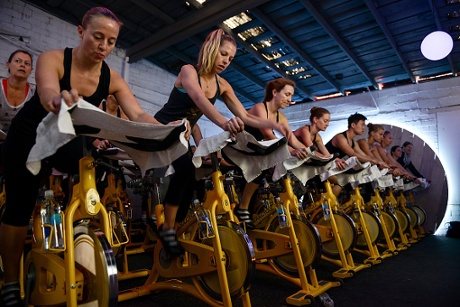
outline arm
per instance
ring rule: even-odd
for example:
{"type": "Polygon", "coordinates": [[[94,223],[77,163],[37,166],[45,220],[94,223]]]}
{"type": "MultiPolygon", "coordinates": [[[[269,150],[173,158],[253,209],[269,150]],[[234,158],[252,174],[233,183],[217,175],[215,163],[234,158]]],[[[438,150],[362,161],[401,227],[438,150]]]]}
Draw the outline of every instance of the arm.
{"type": "Polygon", "coordinates": [[[338,134],[332,139],[332,143],[335,147],[340,148],[340,150],[350,157],[355,156],[362,162],[370,162],[375,164],[377,164],[373,162],[376,162],[375,158],[367,156],[360,148],[358,144],[355,143],[354,149],[349,145],[347,140],[342,134],[338,134]]]}
{"type": "Polygon", "coordinates": [[[244,108],[242,104],[238,99],[229,83],[223,78],[219,77],[219,79],[221,90],[221,96],[223,100],[229,109],[234,115],[238,117],[246,124],[256,128],[262,129],[267,128],[273,130],[277,130],[285,136],[287,136],[292,133],[290,129],[288,130],[275,122],[269,120],[265,118],[261,118],[247,112],[244,108]]]}
{"type": "Polygon", "coordinates": [[[56,114],[59,112],[61,104],[61,100],[63,97],[69,106],[78,101],[79,98],[77,90],[65,91],[61,92],[59,81],[62,77],[64,73],[63,61],[64,55],[64,50],[52,50],[44,52],[38,57],[36,67],[36,79],[37,85],[36,89],[40,98],[40,101],[46,111],[55,113],[56,114]]]}
{"type": "Polygon", "coordinates": [[[197,146],[198,146],[200,142],[203,138],[202,135],[201,130],[198,124],[195,124],[192,128],[192,133],[191,133],[193,138],[196,145],[197,146]]]}
{"type": "Polygon", "coordinates": [[[298,139],[302,141],[303,144],[307,147],[309,147],[313,145],[313,141],[312,143],[311,138],[310,130],[306,127],[308,126],[303,126],[293,131],[293,133],[298,139]]]}
{"type": "Polygon", "coordinates": [[[109,93],[113,94],[117,100],[123,112],[125,113],[129,120],[137,122],[156,124],[161,124],[152,116],[144,111],[137,100],[134,96],[125,80],[115,71],[111,69],[111,80],[109,89],[109,93]]]}

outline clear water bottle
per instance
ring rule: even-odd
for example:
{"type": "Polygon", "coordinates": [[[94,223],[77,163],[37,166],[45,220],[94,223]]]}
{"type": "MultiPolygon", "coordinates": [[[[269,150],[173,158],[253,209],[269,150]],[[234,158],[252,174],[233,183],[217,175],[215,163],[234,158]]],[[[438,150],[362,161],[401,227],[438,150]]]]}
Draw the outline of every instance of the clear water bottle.
{"type": "Polygon", "coordinates": [[[194,207],[194,213],[199,224],[200,238],[204,239],[205,238],[210,238],[215,236],[213,227],[210,220],[208,213],[204,208],[200,201],[196,198],[193,203],[194,207]]]}
{"type": "Polygon", "coordinates": [[[280,228],[285,228],[289,226],[287,218],[286,208],[284,206],[280,198],[281,197],[276,197],[275,201],[276,205],[276,211],[277,211],[280,228]]]}
{"type": "Polygon", "coordinates": [[[50,223],[50,210],[51,206],[50,197],[54,197],[53,193],[54,194],[52,190],[49,190],[45,191],[45,198],[42,204],[40,211],[41,221],[42,227],[43,247],[45,251],[49,251],[50,243],[51,224],[50,223]]]}
{"type": "Polygon", "coordinates": [[[321,204],[322,205],[324,220],[330,220],[330,210],[328,202],[326,197],[324,196],[323,196],[321,204]]]}
{"type": "Polygon", "coordinates": [[[64,217],[61,210],[60,204],[56,201],[55,200],[54,207],[54,213],[51,215],[50,220],[51,225],[54,227],[54,231],[53,235],[51,239],[51,248],[56,249],[64,249],[64,236],[63,225],[62,221],[64,217]]]}
{"type": "Polygon", "coordinates": [[[323,293],[319,295],[320,302],[322,303],[322,306],[327,307],[334,307],[334,302],[331,298],[327,293],[323,293]]]}
{"type": "Polygon", "coordinates": [[[301,216],[305,216],[305,212],[303,206],[304,196],[302,195],[298,201],[298,207],[299,213],[301,216]]]}

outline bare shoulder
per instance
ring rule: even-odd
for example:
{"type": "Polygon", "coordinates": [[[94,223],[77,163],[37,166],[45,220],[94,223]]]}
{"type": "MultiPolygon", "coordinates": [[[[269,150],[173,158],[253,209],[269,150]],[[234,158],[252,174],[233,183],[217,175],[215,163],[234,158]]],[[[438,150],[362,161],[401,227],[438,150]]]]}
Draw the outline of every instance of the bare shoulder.
{"type": "Polygon", "coordinates": [[[64,50],[62,49],[58,49],[54,50],[51,50],[45,51],[41,53],[38,59],[42,61],[60,61],[57,63],[63,63],[64,54],[64,50]]]}
{"type": "Polygon", "coordinates": [[[355,141],[360,145],[364,145],[368,143],[367,142],[366,139],[362,138],[355,141]]]}
{"type": "Polygon", "coordinates": [[[180,73],[182,73],[187,74],[192,73],[196,74],[197,72],[194,66],[190,64],[186,64],[181,67],[180,73]]]}
{"type": "Polygon", "coordinates": [[[263,103],[257,103],[246,112],[250,113],[248,114],[259,115],[263,109],[263,103]]]}

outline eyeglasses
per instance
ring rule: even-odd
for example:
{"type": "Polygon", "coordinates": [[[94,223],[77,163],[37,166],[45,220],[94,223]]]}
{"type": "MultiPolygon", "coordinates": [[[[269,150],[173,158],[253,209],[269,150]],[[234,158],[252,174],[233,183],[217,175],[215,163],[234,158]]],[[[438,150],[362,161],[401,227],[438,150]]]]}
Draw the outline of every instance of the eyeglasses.
{"type": "Polygon", "coordinates": [[[25,61],[24,61],[21,59],[17,59],[15,60],[14,61],[14,62],[20,65],[21,65],[23,62],[25,66],[30,67],[32,66],[31,62],[25,61]]]}

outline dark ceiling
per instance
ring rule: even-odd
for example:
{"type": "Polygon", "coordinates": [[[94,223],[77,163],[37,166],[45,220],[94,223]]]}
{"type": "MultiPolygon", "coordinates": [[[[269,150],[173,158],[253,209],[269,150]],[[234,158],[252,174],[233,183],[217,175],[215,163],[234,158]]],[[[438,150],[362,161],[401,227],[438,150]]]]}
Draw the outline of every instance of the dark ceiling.
{"type": "Polygon", "coordinates": [[[176,75],[184,63],[195,64],[199,49],[207,34],[220,26],[237,39],[238,49],[235,59],[227,70],[220,75],[230,82],[242,103],[248,108],[263,98],[265,84],[274,78],[285,77],[294,80],[297,86],[294,100],[298,103],[314,101],[325,95],[338,94],[344,95],[361,92],[365,89],[376,90],[381,85],[388,87],[409,83],[424,82],[419,78],[427,78],[444,74],[455,77],[460,64],[460,46],[458,40],[460,33],[460,0],[248,0],[209,0],[201,5],[195,0],[73,0],[36,0],[27,2],[74,24],[78,24],[87,9],[94,6],[106,6],[118,15],[124,24],[117,44],[126,50],[130,62],[146,59],[176,75]],[[442,30],[451,34],[454,41],[454,48],[450,55],[442,60],[432,61],[425,59],[420,50],[420,45],[425,36],[436,30],[442,30]],[[235,27],[223,22],[234,16],[244,23],[235,27]]]}

